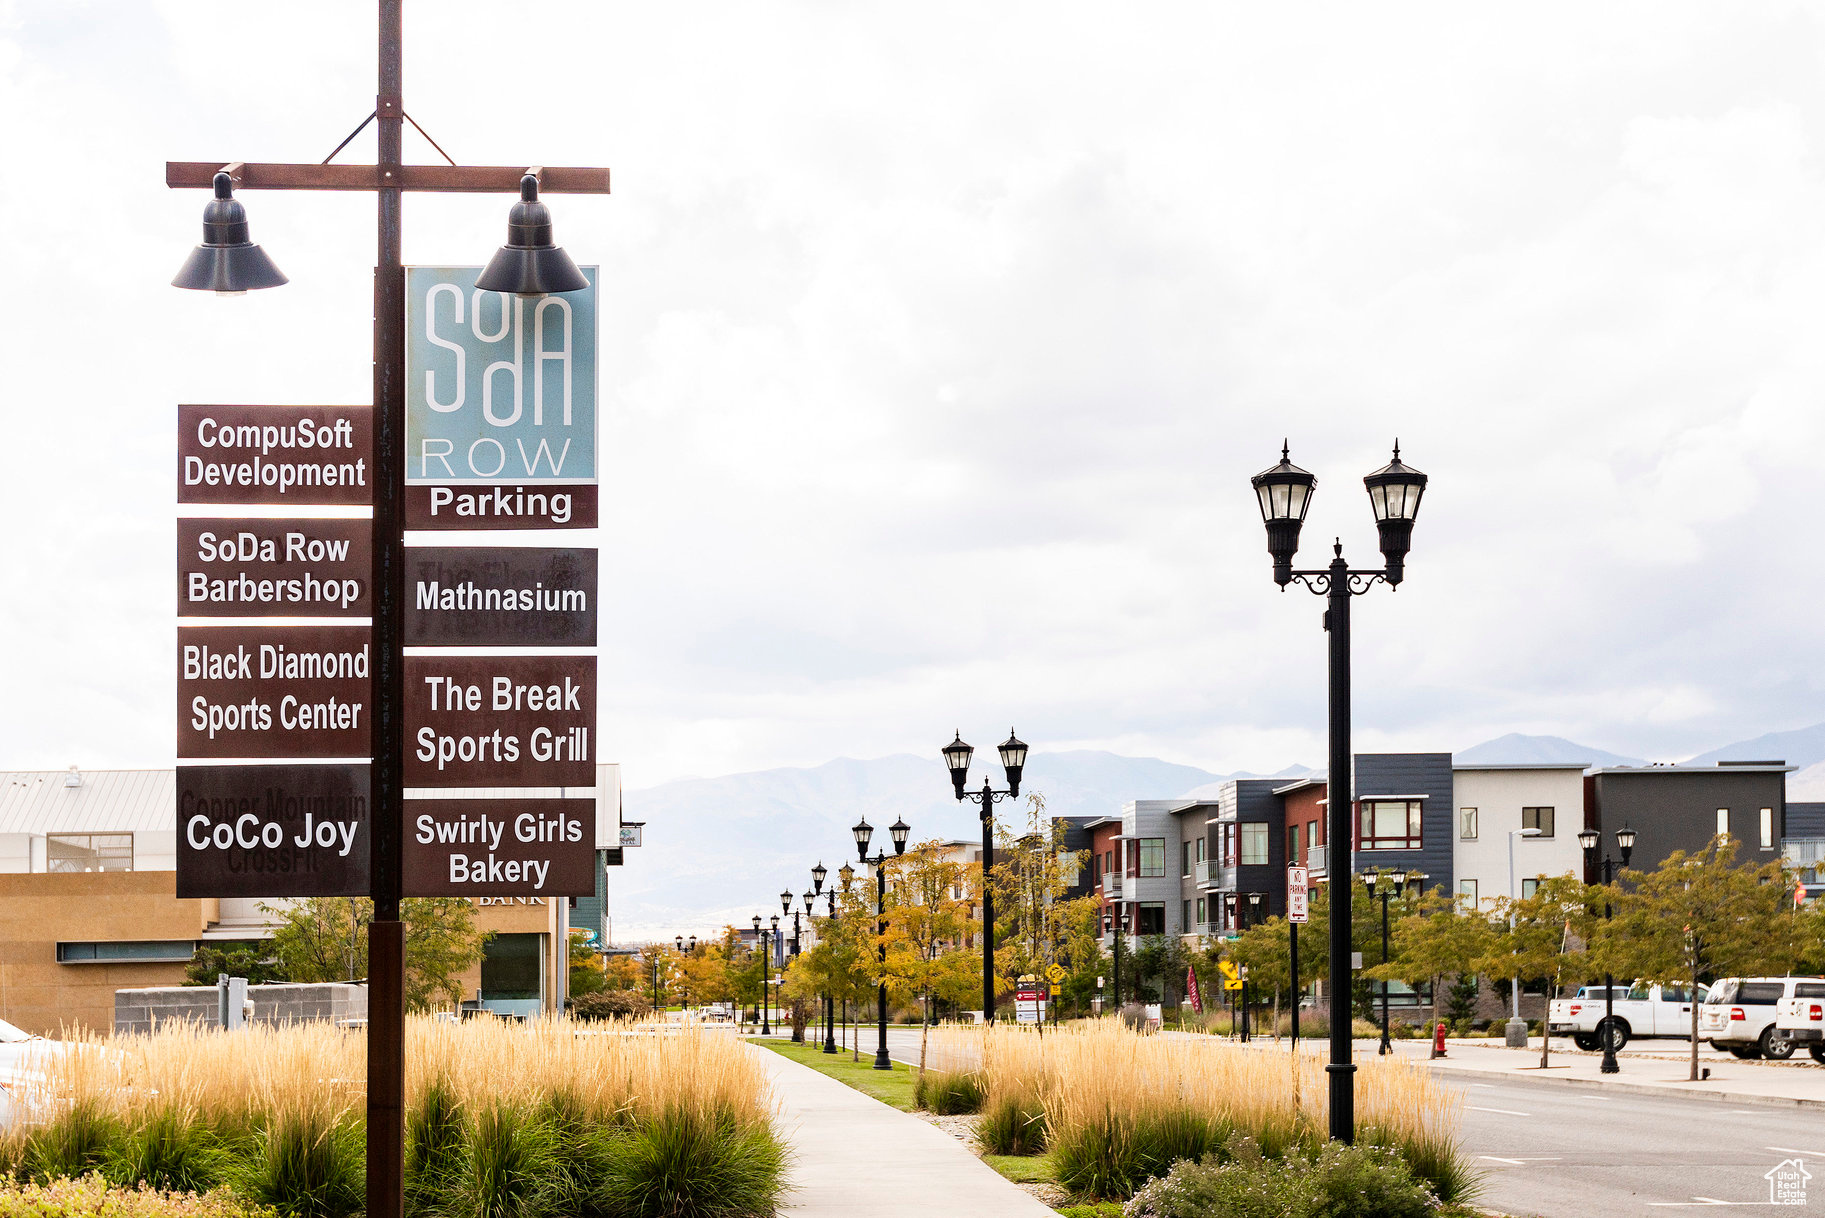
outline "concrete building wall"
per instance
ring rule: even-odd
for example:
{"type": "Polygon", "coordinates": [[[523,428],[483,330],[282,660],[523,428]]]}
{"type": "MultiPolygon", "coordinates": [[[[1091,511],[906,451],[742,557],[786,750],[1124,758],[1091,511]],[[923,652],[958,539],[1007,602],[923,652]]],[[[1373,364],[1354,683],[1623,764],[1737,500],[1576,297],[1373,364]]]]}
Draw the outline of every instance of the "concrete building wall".
{"type": "MultiPolygon", "coordinates": [[[[1452,836],[1455,848],[1453,892],[1461,892],[1464,882],[1473,882],[1480,908],[1509,893],[1509,833],[1523,828],[1523,807],[1554,808],[1552,837],[1514,837],[1514,882],[1518,891],[1522,879],[1565,873],[1582,875],[1582,852],[1576,836],[1584,824],[1582,766],[1489,768],[1455,767],[1452,836]],[[1465,837],[1465,810],[1475,809],[1475,837],[1465,837]]],[[[1441,886],[1436,879],[1428,887],[1441,886]]]]}
{"type": "MultiPolygon", "coordinates": [[[[324,1021],[340,1024],[367,1019],[367,986],[343,982],[318,984],[269,984],[249,986],[246,993],[253,1002],[253,1022],[280,1024],[324,1021]]],[[[114,1034],[148,1033],[173,1020],[215,1025],[219,1018],[219,992],[212,986],[126,988],[115,992],[114,1034]]]]}
{"type": "Polygon", "coordinates": [[[181,900],[175,896],[175,871],[94,873],[13,873],[0,875],[0,1016],[29,1032],[55,1037],[61,1029],[83,1027],[107,1035],[114,1022],[114,994],[117,989],[179,985],[195,943],[211,922],[219,921],[219,901],[181,900]],[[174,960],[109,960],[58,962],[60,942],[68,954],[82,954],[75,945],[169,944],[174,960]]]}

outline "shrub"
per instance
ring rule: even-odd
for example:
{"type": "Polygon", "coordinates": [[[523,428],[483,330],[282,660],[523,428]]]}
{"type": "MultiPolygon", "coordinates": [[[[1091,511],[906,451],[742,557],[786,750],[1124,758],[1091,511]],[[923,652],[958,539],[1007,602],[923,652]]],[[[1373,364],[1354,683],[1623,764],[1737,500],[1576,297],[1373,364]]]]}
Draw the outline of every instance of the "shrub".
{"type": "Polygon", "coordinates": [[[580,1020],[637,1019],[652,1013],[651,1003],[644,995],[634,991],[602,991],[577,998],[568,1007],[572,1017],[580,1020]]]}
{"type": "Polygon", "coordinates": [[[767,1127],[737,1122],[728,1115],[714,1116],[679,1108],[642,1123],[608,1141],[608,1164],[597,1198],[602,1211],[623,1218],[747,1218],[752,1215],[772,1214],[785,1185],[785,1150],[767,1127]]]}
{"type": "Polygon", "coordinates": [[[104,1174],[115,1185],[131,1188],[142,1184],[156,1190],[180,1193],[205,1193],[223,1183],[229,1157],[214,1133],[195,1119],[195,1114],[168,1105],[151,1111],[142,1122],[119,1130],[106,1148],[104,1174]]]}
{"type": "Polygon", "coordinates": [[[416,1104],[407,1109],[404,1175],[405,1211],[414,1218],[440,1213],[459,1185],[467,1162],[468,1125],[463,1111],[446,1078],[433,1078],[416,1104]]]}
{"type": "Polygon", "coordinates": [[[365,1140],[362,1127],[353,1121],[334,1119],[319,1110],[303,1109],[279,1114],[256,1135],[249,1157],[234,1164],[237,1189],[287,1218],[340,1218],[360,1212],[365,1206],[365,1140]]]}
{"type": "Polygon", "coordinates": [[[1428,1218],[1437,1208],[1437,1200],[1393,1152],[1375,1146],[1327,1143],[1316,1154],[1298,1147],[1280,1159],[1265,1156],[1252,1139],[1237,1136],[1224,1147],[1224,1154],[1176,1164],[1167,1175],[1141,1188],[1123,1212],[1131,1218],[1428,1218]]]}
{"type": "Polygon", "coordinates": [[[552,1187],[550,1172],[553,1160],[547,1128],[526,1118],[522,1110],[499,1100],[478,1114],[471,1132],[468,1166],[455,1191],[455,1212],[470,1218],[530,1218],[542,1212],[541,1200],[552,1187]]]}
{"type": "Polygon", "coordinates": [[[28,1135],[21,1160],[28,1179],[43,1183],[59,1177],[80,1177],[100,1169],[108,1156],[109,1148],[119,1136],[120,1122],[112,1113],[105,1111],[98,1100],[83,1098],[28,1135]]]}
{"type": "Polygon", "coordinates": [[[273,1212],[222,1188],[202,1195],[164,1192],[144,1187],[128,1190],[111,1187],[99,1174],[77,1178],[59,1178],[49,1183],[0,1188],[0,1218],[276,1218],[273,1212]]]}
{"type": "Polygon", "coordinates": [[[973,1072],[927,1070],[918,1076],[915,1083],[915,1105],[938,1115],[954,1115],[975,1113],[980,1109],[982,1101],[981,1089],[973,1072]]]}
{"type": "Polygon", "coordinates": [[[1028,1155],[1040,1153],[1045,1147],[1046,1139],[1045,1113],[1042,1105],[1035,1099],[1004,1092],[993,1095],[983,1103],[976,1129],[977,1138],[985,1153],[1000,1155],[1028,1155]]]}

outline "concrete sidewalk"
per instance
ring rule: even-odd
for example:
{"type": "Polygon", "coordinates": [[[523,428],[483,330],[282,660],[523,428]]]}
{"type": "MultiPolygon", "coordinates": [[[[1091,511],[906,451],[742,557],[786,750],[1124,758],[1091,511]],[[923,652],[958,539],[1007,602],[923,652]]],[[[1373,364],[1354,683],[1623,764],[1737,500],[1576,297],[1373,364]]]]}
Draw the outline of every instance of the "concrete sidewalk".
{"type": "Polygon", "coordinates": [[[780,1213],[825,1218],[935,1218],[1057,1218],[1056,1212],[995,1172],[957,1140],[931,1124],[879,1102],[843,1084],[770,1050],[750,1045],[768,1073],[779,1110],[779,1129],[791,1147],[790,1188],[780,1213]]]}

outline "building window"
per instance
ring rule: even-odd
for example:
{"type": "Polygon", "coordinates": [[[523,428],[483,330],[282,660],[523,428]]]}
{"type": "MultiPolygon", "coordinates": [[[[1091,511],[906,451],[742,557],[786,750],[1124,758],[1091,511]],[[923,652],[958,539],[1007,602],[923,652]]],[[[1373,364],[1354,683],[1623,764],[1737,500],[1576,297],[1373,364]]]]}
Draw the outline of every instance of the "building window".
{"type": "Polygon", "coordinates": [[[1759,815],[1760,833],[1760,850],[1771,850],[1773,846],[1773,823],[1772,808],[1766,807],[1760,809],[1759,815]]]}
{"type": "Polygon", "coordinates": [[[1156,878],[1165,876],[1165,838],[1149,838],[1139,840],[1139,876],[1145,878],[1156,878]]]}
{"type": "Polygon", "coordinates": [[[1536,876],[1521,879],[1521,898],[1530,898],[1535,895],[1541,882],[1536,876]]]}
{"type": "Polygon", "coordinates": [[[1319,833],[1319,824],[1317,820],[1307,821],[1306,830],[1306,838],[1309,849],[1321,844],[1319,833]]]}
{"type": "Polygon", "coordinates": [[[1103,870],[1105,873],[1113,870],[1113,850],[1106,850],[1103,854],[1103,870]]]}
{"type": "Polygon", "coordinates": [[[494,934],[486,945],[481,966],[481,996],[483,1000],[535,1000],[542,997],[542,935],[535,933],[494,934]]]}
{"type": "Polygon", "coordinates": [[[1182,901],[1182,914],[1181,933],[1189,932],[1191,925],[1191,902],[1188,898],[1182,901]]]}
{"type": "Polygon", "coordinates": [[[1366,801],[1361,805],[1360,822],[1360,848],[1367,850],[1420,848],[1422,836],[1422,802],[1418,800],[1399,801],[1366,801]]]}
{"type": "Polygon", "coordinates": [[[1522,807],[1522,829],[1538,829],[1538,837],[1554,837],[1554,807],[1522,807]]]}
{"type": "Polygon", "coordinates": [[[1219,829],[1219,866],[1226,868],[1235,866],[1235,826],[1231,824],[1222,824],[1219,829]]]}
{"type": "Polygon", "coordinates": [[[50,872],[90,872],[131,871],[133,867],[133,838],[130,833],[81,835],[55,834],[46,836],[46,870],[50,872]]]}
{"type": "Polygon", "coordinates": [[[1300,861],[1299,846],[1299,826],[1295,823],[1287,826],[1287,856],[1289,864],[1295,864],[1300,861]]]}
{"type": "Polygon", "coordinates": [[[1246,823],[1239,826],[1240,832],[1239,864],[1243,866],[1258,866],[1267,865],[1269,861],[1269,825],[1262,823],[1246,823]]]}
{"type": "Polygon", "coordinates": [[[1205,837],[1201,836],[1195,840],[1195,860],[1198,862],[1204,862],[1206,858],[1206,841],[1205,837]]]}
{"type": "Polygon", "coordinates": [[[1192,862],[1191,857],[1192,845],[1189,841],[1181,843],[1181,877],[1189,877],[1192,872],[1192,862]]]}
{"type": "Polygon", "coordinates": [[[1195,903],[1197,922],[1201,927],[1207,920],[1207,898],[1199,897],[1195,903]]]}
{"type": "Polygon", "coordinates": [[[1720,807],[1717,811],[1717,820],[1716,835],[1721,836],[1728,836],[1730,832],[1729,823],[1729,809],[1720,807]]]}
{"type": "Polygon", "coordinates": [[[1163,902],[1140,902],[1138,906],[1138,922],[1135,933],[1139,935],[1161,935],[1165,933],[1165,907],[1163,902]]]}
{"type": "Polygon", "coordinates": [[[1474,911],[1478,904],[1478,881],[1474,879],[1459,879],[1458,884],[1458,894],[1461,904],[1474,911]]]}
{"type": "Polygon", "coordinates": [[[1460,808],[1460,838],[1464,840],[1475,840],[1478,836],[1478,810],[1474,807],[1460,808]]]}
{"type": "Polygon", "coordinates": [[[89,942],[58,942],[54,950],[57,963],[108,963],[187,962],[193,957],[196,945],[194,941],[127,941],[89,942]]]}

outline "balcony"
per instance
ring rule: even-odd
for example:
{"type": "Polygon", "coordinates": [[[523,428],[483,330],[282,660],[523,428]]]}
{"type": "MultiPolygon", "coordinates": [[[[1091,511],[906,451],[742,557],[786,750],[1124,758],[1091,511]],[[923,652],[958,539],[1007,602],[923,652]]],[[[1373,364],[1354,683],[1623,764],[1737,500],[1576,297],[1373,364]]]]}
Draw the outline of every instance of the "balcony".
{"type": "Polygon", "coordinates": [[[1102,880],[1103,895],[1106,901],[1118,901],[1122,899],[1122,878],[1119,874],[1111,873],[1105,873],[1102,880]]]}
{"type": "Polygon", "coordinates": [[[1306,864],[1310,872],[1314,875],[1326,873],[1326,846],[1311,846],[1307,851],[1308,856],[1306,864]]]}
{"type": "Polygon", "coordinates": [[[1201,888],[1210,886],[1213,882],[1212,869],[1212,860],[1206,859],[1194,862],[1194,880],[1197,886],[1201,888]]]}

